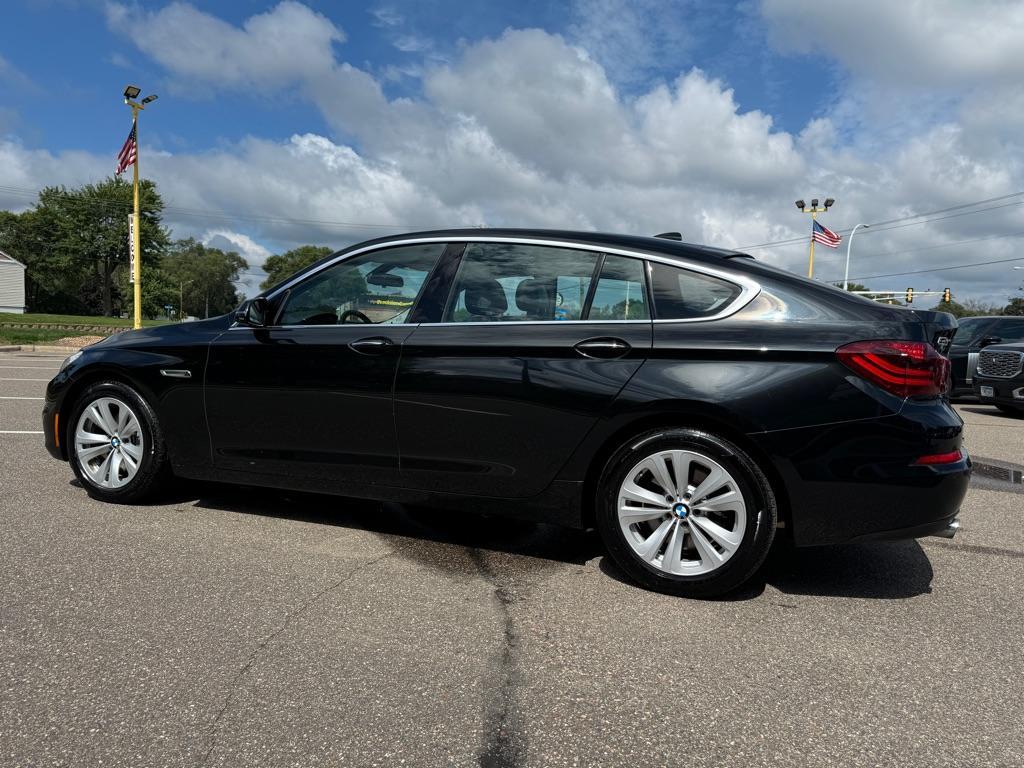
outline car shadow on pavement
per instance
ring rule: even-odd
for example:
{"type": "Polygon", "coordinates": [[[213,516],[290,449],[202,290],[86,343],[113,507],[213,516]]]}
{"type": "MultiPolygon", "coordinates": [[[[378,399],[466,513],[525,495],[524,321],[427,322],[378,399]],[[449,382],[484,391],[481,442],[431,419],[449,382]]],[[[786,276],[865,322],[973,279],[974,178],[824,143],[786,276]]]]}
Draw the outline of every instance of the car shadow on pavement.
{"type": "MultiPolygon", "coordinates": [[[[543,524],[458,511],[373,502],[333,496],[214,485],[194,488],[200,493],[189,496],[199,508],[352,528],[392,537],[581,565],[600,556],[599,567],[606,575],[627,584],[634,585],[606,554],[596,533],[543,524]]],[[[786,594],[878,599],[903,599],[930,592],[933,572],[928,556],[917,541],[869,542],[819,548],[796,548],[779,539],[758,575],[724,600],[749,600],[763,595],[767,584],[786,594]]]]}
{"type": "Polygon", "coordinates": [[[962,409],[963,412],[991,416],[1000,416],[1011,419],[1017,419],[1024,418],[1024,412],[1019,414],[1007,413],[998,409],[994,406],[976,405],[972,406],[964,406],[962,409]]]}
{"type": "Polygon", "coordinates": [[[194,506],[201,508],[351,528],[388,536],[582,565],[602,553],[602,546],[596,533],[537,523],[451,510],[367,501],[351,498],[263,489],[209,486],[201,489],[194,506]]]}
{"type": "MultiPolygon", "coordinates": [[[[760,571],[742,587],[718,599],[729,601],[742,601],[760,598],[769,584],[784,594],[875,599],[904,599],[931,592],[932,566],[925,552],[916,540],[906,541],[858,543],[829,547],[797,548],[784,541],[777,542],[760,571]]],[[[607,554],[600,562],[600,568],[607,575],[628,584],[633,584],[607,554]]]]}

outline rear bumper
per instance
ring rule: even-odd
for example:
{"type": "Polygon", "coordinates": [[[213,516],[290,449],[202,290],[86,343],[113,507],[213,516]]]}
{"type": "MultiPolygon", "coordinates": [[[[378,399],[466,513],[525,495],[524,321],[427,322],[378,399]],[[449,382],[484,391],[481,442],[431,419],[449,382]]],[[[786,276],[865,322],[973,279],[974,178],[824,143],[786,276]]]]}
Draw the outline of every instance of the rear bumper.
{"type": "Polygon", "coordinates": [[[908,402],[898,415],[752,436],[773,459],[785,487],[794,542],[799,546],[827,545],[868,538],[914,538],[942,532],[956,515],[968,488],[972,462],[964,450],[961,460],[946,464],[921,466],[914,463],[921,456],[962,450],[962,419],[943,401],[936,399],[921,403],[908,402]]]}
{"type": "Polygon", "coordinates": [[[975,377],[973,391],[982,404],[1004,405],[1018,408],[1024,411],[1024,377],[1018,376],[1011,379],[1004,379],[975,377]],[[992,388],[994,395],[982,395],[982,386],[992,388]]]}

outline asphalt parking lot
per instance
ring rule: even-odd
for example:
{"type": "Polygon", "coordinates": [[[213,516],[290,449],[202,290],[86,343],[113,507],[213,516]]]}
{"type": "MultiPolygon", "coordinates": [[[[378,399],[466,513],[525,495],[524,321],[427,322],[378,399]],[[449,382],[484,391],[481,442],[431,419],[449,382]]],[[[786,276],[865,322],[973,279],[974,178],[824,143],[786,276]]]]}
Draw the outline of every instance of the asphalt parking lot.
{"type": "Polygon", "coordinates": [[[983,465],[964,504],[958,537],[775,553],[762,580],[727,601],[689,601],[648,593],[626,583],[592,534],[341,499],[211,487],[186,487],[157,505],[121,508],[89,500],[68,467],[45,454],[39,423],[42,392],[63,356],[0,352],[0,766],[380,765],[709,766],[851,765],[1024,766],[1024,486],[1018,482],[1024,444],[1024,422],[971,403],[960,404],[970,452],[983,465]]]}

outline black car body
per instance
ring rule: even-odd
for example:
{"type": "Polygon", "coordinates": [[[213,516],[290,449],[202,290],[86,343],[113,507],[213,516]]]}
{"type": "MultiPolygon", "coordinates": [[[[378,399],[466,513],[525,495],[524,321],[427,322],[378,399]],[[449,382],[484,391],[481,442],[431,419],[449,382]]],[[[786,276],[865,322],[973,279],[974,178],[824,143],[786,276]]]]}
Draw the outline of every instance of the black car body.
{"type": "Polygon", "coordinates": [[[1024,342],[1024,317],[1006,316],[988,316],[962,318],[946,353],[951,362],[950,394],[954,396],[970,394],[974,391],[974,379],[981,350],[992,344],[1024,342]]]}
{"type": "Polygon", "coordinates": [[[980,351],[974,379],[974,392],[982,403],[994,405],[1006,412],[1013,414],[1024,415],[1024,343],[1017,344],[996,344],[986,347],[980,351]]]}
{"type": "MultiPolygon", "coordinates": [[[[652,430],[665,447],[679,495],[674,508],[682,520],[696,483],[681,482],[683,454],[671,452],[677,444],[731,468],[747,505],[763,508],[750,522],[769,543],[778,526],[798,545],[833,544],[863,537],[912,537],[950,531],[968,483],[970,461],[961,445],[962,421],[941,396],[949,363],[934,350],[954,333],[956,321],[948,314],[883,306],[757,262],[749,256],[654,238],[553,231],[473,229],[431,232],[374,240],[332,255],[244,305],[236,315],[124,333],[87,348],[49,383],[43,414],[46,446],[53,456],[71,462],[90,493],[117,501],[127,490],[98,488],[76,462],[76,425],[89,424],[82,400],[102,383],[129,389],[141,421],[160,425],[147,448],[174,476],[487,511],[577,527],[600,527],[605,478],[652,430]]],[[[677,592],[674,582],[639,571],[653,587],[677,592]]]]}

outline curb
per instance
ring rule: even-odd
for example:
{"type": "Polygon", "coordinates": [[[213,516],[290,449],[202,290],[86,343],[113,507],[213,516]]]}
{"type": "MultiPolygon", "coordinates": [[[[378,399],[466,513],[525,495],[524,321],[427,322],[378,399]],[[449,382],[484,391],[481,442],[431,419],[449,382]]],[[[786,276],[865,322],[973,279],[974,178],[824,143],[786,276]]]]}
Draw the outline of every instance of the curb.
{"type": "Polygon", "coordinates": [[[79,351],[81,347],[56,346],[40,345],[21,345],[19,346],[0,346],[0,353],[9,352],[49,352],[66,354],[70,354],[79,351]]]}

